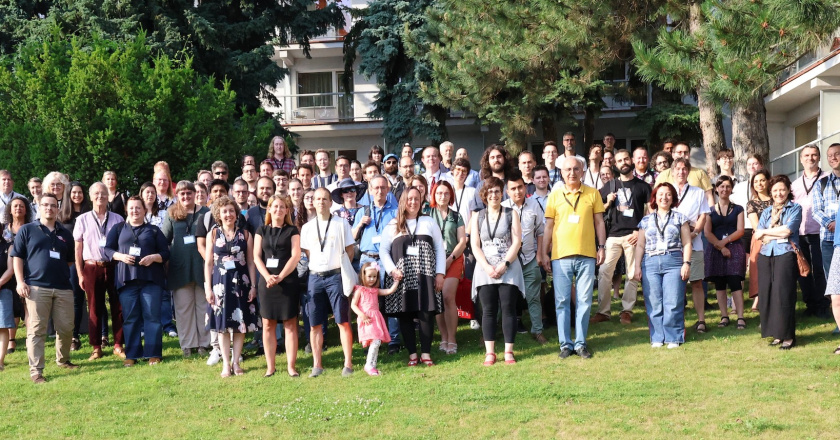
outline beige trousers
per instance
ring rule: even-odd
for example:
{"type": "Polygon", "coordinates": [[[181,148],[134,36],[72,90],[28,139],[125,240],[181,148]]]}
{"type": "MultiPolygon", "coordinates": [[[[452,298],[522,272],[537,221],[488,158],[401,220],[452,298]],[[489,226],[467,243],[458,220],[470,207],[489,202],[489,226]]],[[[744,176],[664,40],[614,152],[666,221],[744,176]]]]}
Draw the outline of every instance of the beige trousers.
{"type": "Polygon", "coordinates": [[[609,316],[610,312],[612,284],[612,280],[619,258],[624,255],[626,262],[626,281],[622,297],[622,307],[623,311],[631,312],[637,300],[638,283],[632,279],[635,271],[635,245],[631,245],[628,240],[633,235],[628,235],[621,237],[610,237],[606,239],[605,262],[599,267],[598,294],[599,301],[597,313],[609,316]]]}
{"type": "Polygon", "coordinates": [[[56,333],[56,364],[62,364],[70,361],[70,350],[74,321],[74,302],[72,290],[65,290],[30,286],[30,296],[26,299],[27,327],[27,351],[31,376],[43,374],[45,363],[45,342],[48,322],[51,317],[56,333]]]}
{"type": "Polygon", "coordinates": [[[203,287],[192,282],[173,291],[173,303],[178,335],[181,348],[210,347],[210,334],[206,327],[206,314],[208,305],[203,287]]]}

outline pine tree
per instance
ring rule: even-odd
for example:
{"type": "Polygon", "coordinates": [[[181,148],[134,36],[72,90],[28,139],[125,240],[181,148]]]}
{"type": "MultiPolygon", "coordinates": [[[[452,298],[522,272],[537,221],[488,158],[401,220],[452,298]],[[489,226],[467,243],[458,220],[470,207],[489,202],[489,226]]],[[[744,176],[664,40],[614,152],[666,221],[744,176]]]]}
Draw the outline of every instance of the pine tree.
{"type": "Polygon", "coordinates": [[[662,14],[668,14],[670,22],[662,27],[655,46],[635,42],[636,63],[643,78],[657,83],[668,89],[697,95],[708,171],[713,172],[716,153],[725,146],[719,111],[720,106],[729,103],[732,109],[732,129],[737,171],[743,173],[747,155],[756,153],[767,159],[769,147],[763,98],[775,85],[782,70],[804,54],[825,42],[826,38],[840,26],[840,11],[837,0],[699,0],[695,1],[672,1],[662,14]]]}
{"type": "Polygon", "coordinates": [[[432,80],[421,84],[421,97],[428,102],[476,113],[481,120],[500,124],[504,140],[513,151],[522,148],[526,137],[532,133],[535,120],[584,110],[591,121],[604,104],[600,99],[604,84],[598,77],[606,67],[619,60],[618,53],[629,44],[630,36],[646,23],[657,2],[644,1],[542,0],[493,1],[465,0],[439,0],[429,11],[429,46],[411,47],[410,54],[425,50],[432,68],[432,80]]]}
{"type": "Polygon", "coordinates": [[[359,60],[359,71],[368,78],[375,77],[379,88],[370,116],[383,119],[383,134],[388,152],[416,137],[425,137],[437,144],[447,139],[446,122],[447,110],[439,105],[424,102],[418,95],[420,81],[430,81],[430,68],[423,52],[411,56],[407,53],[404,41],[409,35],[420,46],[426,46],[425,10],[432,4],[433,0],[377,0],[369,3],[367,8],[361,10],[361,14],[351,30],[345,38],[345,77],[349,78],[354,62],[359,60]]]}

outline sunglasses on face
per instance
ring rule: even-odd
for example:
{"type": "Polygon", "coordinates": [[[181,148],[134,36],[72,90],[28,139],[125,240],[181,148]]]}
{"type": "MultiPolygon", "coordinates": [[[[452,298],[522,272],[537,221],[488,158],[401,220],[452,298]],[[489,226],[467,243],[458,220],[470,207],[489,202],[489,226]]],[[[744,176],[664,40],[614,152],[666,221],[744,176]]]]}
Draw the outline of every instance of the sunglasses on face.
{"type": "Polygon", "coordinates": [[[357,192],[355,188],[348,188],[350,189],[346,189],[342,190],[342,194],[356,193],[357,192]]]}

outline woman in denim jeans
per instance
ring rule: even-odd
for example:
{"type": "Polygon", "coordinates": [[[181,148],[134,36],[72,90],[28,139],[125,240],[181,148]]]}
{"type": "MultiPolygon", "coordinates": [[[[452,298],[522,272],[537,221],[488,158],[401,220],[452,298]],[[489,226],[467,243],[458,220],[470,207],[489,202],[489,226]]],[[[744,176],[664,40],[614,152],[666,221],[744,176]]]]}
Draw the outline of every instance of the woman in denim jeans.
{"type": "Polygon", "coordinates": [[[639,224],[640,232],[636,247],[636,268],[634,272],[637,280],[641,279],[644,295],[652,348],[659,348],[666,344],[668,348],[677,348],[684,340],[685,325],[684,320],[685,294],[685,282],[690,276],[690,259],[692,248],[688,217],[672,209],[678,205],[676,189],[669,183],[661,183],[654,188],[650,206],[652,213],[644,217],[639,224]]]}
{"type": "Polygon", "coordinates": [[[793,202],[790,179],[784,175],[777,175],[770,179],[768,185],[772,199],[772,205],[764,210],[752,236],[762,244],[758,260],[758,269],[761,276],[758,281],[759,306],[762,337],[774,337],[771,346],[778,345],[780,350],[787,350],[795,346],[795,313],[797,297],[797,283],[799,275],[797,260],[793,245],[799,246],[799,233],[802,216],[801,206],[793,202]]]}

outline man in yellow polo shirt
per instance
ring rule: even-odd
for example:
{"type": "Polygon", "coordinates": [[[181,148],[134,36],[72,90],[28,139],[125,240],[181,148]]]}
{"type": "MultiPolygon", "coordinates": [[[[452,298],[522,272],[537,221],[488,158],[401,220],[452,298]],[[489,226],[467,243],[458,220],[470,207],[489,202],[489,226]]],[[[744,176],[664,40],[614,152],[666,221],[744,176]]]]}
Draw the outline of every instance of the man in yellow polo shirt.
{"type": "Polygon", "coordinates": [[[574,157],[567,157],[563,162],[561,171],[565,184],[562,188],[551,193],[546,204],[545,213],[546,220],[543,246],[541,250],[543,266],[546,271],[553,274],[553,280],[559,340],[561,347],[560,358],[565,359],[574,352],[586,360],[592,356],[586,345],[586,341],[595,281],[597,277],[596,266],[604,261],[606,233],[603,217],[604,208],[599,192],[593,188],[582,184],[583,164],[574,157]],[[571,298],[573,284],[576,292],[576,331],[574,343],[571,338],[571,298]]]}
{"type": "MultiPolygon", "coordinates": [[[[713,206],[715,202],[712,190],[713,186],[708,175],[705,171],[703,167],[696,167],[692,166],[688,176],[688,184],[695,187],[701,188],[706,194],[707,202],[709,206],[713,206]]],[[[688,144],[684,142],[678,142],[673,149],[673,160],[683,158],[690,161],[690,148],[688,144]]],[[[665,182],[676,185],[676,181],[672,173],[672,167],[661,172],[657,177],[654,187],[659,184],[665,182]]]]}

